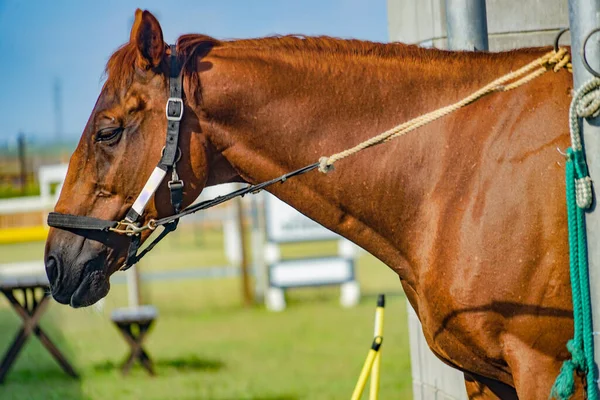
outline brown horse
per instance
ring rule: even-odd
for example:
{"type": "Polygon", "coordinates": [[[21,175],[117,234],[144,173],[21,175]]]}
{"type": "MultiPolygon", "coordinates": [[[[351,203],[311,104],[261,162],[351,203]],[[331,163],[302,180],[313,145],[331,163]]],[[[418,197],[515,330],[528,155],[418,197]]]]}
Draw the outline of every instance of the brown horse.
{"type": "MultiPolygon", "coordinates": [[[[494,94],[402,138],[366,150],[336,164],[336,170],[326,175],[314,171],[270,188],[270,192],[303,213],[368,250],[398,273],[408,299],[419,315],[428,344],[439,358],[464,372],[470,398],[545,399],[567,353],[565,345],[573,331],[569,276],[563,156],[555,149],[568,147],[568,114],[572,77],[567,72],[549,73],[512,92],[494,94]]],[[[222,42],[203,35],[180,36],[176,47],[185,63],[183,81],[185,112],[181,127],[179,173],[185,182],[184,205],[190,204],[206,186],[235,181],[258,183],[317,161],[319,157],[343,150],[411,118],[456,101],[494,79],[544,54],[549,49],[530,49],[499,53],[454,53],[405,45],[307,37],[280,37],[222,42]]],[[[68,175],[55,211],[114,220],[123,218],[161,156],[167,122],[163,112],[168,95],[168,53],[158,21],[149,13],[137,11],[129,42],[114,53],[107,64],[107,79],[69,166],[68,175]]],[[[124,263],[129,239],[110,233],[92,237],[52,228],[46,245],[46,265],[55,300],[75,307],[93,304],[109,291],[108,277],[124,263]]],[[[165,182],[145,209],[144,221],[172,213],[165,182]]]]}

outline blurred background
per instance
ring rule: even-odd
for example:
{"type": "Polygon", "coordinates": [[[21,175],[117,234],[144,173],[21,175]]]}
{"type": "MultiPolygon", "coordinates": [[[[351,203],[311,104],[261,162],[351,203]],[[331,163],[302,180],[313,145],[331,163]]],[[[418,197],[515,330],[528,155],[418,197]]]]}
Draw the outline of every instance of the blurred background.
{"type": "MultiPolygon", "coordinates": [[[[411,384],[405,301],[396,275],[367,253],[314,226],[306,229],[322,234],[322,241],[280,240],[267,231],[268,212],[288,213],[291,220],[301,218],[260,194],[189,218],[131,273],[114,274],[110,295],[92,308],[75,310],[52,301],[40,324],[82,377],[76,381],[66,376],[35,337],[28,341],[0,388],[1,399],[342,399],[350,396],[373,336],[373,318],[377,293],[388,294],[386,333],[390,338],[383,358],[382,397],[411,398],[411,384]],[[157,377],[151,378],[137,365],[126,378],[118,369],[129,349],[110,319],[113,310],[140,305],[153,305],[159,313],[145,345],[156,366],[157,377]],[[325,286],[278,289],[269,282],[270,267],[287,260],[317,260],[339,257],[348,275],[331,277],[325,286]]],[[[183,33],[202,33],[224,39],[295,33],[388,41],[386,0],[272,1],[178,1],[28,2],[0,0],[0,74],[5,78],[0,85],[0,276],[43,271],[44,242],[47,229],[43,220],[56,202],[67,164],[103,84],[103,68],[110,54],[128,39],[135,8],[149,9],[160,21],[166,41],[172,43],[183,33]]],[[[0,300],[0,355],[5,354],[19,328],[20,319],[3,296],[0,300]]],[[[203,199],[228,191],[231,187],[208,190],[203,199]]]]}

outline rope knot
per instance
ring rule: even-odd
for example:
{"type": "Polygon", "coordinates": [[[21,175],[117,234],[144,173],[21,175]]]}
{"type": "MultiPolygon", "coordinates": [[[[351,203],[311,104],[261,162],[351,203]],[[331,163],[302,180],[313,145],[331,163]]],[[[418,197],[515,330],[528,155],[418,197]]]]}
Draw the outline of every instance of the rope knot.
{"type": "Polygon", "coordinates": [[[588,209],[592,204],[593,196],[592,179],[590,178],[584,154],[579,123],[579,118],[590,118],[600,115],[600,79],[594,77],[583,85],[575,92],[569,112],[572,147],[571,154],[576,173],[575,180],[575,190],[577,206],[582,209],[588,209]]]}
{"type": "Polygon", "coordinates": [[[327,157],[321,157],[319,160],[319,166],[318,170],[323,173],[326,174],[329,172],[334,170],[334,167],[332,163],[329,163],[329,158],[327,157]]]}
{"type": "Polygon", "coordinates": [[[588,209],[592,204],[593,195],[592,188],[592,181],[590,177],[586,175],[586,177],[575,179],[576,198],[578,207],[582,209],[588,209]]]}
{"type": "Polygon", "coordinates": [[[576,111],[578,116],[584,118],[594,118],[600,115],[600,89],[596,88],[581,97],[580,101],[576,104],[576,111]]]}
{"type": "Polygon", "coordinates": [[[567,343],[567,350],[571,353],[573,366],[575,371],[580,372],[586,372],[585,356],[584,351],[581,346],[577,344],[575,339],[570,339],[567,343]]]}
{"type": "Polygon", "coordinates": [[[569,62],[570,60],[570,56],[568,53],[566,48],[561,48],[557,51],[553,51],[541,60],[541,65],[548,70],[552,69],[555,73],[556,72],[565,67],[569,70],[571,65],[569,62]]]}
{"type": "Polygon", "coordinates": [[[576,201],[578,207],[582,209],[587,209],[591,207],[593,198],[592,183],[591,177],[589,175],[585,158],[582,150],[578,150],[576,151],[571,148],[567,149],[567,158],[568,162],[572,163],[575,172],[574,181],[576,201]]]}

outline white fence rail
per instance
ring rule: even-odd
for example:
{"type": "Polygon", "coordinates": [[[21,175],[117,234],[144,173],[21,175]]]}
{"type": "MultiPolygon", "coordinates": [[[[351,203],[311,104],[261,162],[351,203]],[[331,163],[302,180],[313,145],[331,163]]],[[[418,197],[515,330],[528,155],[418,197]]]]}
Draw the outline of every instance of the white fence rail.
{"type": "Polygon", "coordinates": [[[40,166],[38,173],[38,179],[40,186],[40,195],[5,199],[0,200],[0,215],[7,215],[34,212],[51,210],[55,205],[67,172],[67,164],[59,164],[57,165],[40,166]],[[52,185],[58,185],[54,194],[52,194],[51,189],[52,185]]]}

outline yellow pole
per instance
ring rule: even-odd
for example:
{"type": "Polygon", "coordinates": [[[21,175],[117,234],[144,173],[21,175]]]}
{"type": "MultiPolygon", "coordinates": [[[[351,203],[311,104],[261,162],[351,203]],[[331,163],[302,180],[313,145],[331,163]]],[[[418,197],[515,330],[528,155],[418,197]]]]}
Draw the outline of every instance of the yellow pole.
{"type": "Polygon", "coordinates": [[[351,400],[359,400],[362,395],[374,361],[378,353],[383,340],[384,339],[379,336],[374,338],[371,348],[369,351],[358,380],[352,395],[351,400]]]}
{"type": "MultiPolygon", "coordinates": [[[[380,373],[381,357],[381,351],[378,351],[375,358],[372,368],[371,372],[370,389],[369,400],[377,400],[379,392],[380,373]]],[[[381,293],[378,297],[376,312],[375,316],[375,320],[374,337],[383,337],[384,308],[385,306],[385,295],[381,293]]]]}

